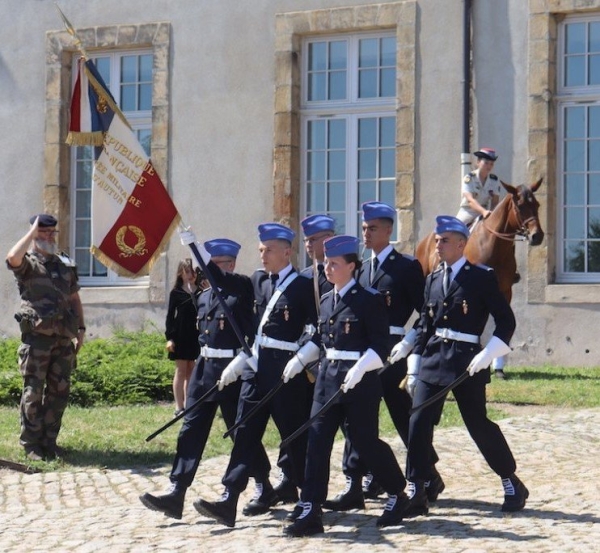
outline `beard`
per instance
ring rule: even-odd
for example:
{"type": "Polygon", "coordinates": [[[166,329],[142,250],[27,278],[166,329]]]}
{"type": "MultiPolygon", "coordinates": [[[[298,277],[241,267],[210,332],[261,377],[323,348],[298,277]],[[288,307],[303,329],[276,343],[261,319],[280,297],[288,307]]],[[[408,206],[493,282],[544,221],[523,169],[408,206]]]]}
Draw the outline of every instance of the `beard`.
{"type": "Polygon", "coordinates": [[[38,238],[34,240],[34,244],[36,248],[40,250],[44,253],[50,255],[55,255],[57,251],[57,244],[53,242],[42,240],[38,238]]]}

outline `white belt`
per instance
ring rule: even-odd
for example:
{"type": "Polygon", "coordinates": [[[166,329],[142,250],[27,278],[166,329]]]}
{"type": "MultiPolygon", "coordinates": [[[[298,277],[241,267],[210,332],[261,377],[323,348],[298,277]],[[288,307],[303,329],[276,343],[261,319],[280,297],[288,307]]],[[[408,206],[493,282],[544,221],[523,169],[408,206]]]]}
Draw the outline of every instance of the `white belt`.
{"type": "Polygon", "coordinates": [[[362,352],[355,351],[339,350],[333,348],[329,348],[325,350],[327,360],[358,360],[362,356],[362,352]]]}
{"type": "Polygon", "coordinates": [[[406,332],[404,327],[396,326],[390,326],[389,329],[389,334],[392,335],[399,335],[403,336],[407,333],[406,332]]]}
{"type": "Polygon", "coordinates": [[[279,340],[266,336],[256,336],[254,344],[260,346],[267,348],[295,352],[299,349],[299,345],[295,342],[290,342],[279,340]]]}
{"type": "Polygon", "coordinates": [[[457,341],[479,344],[480,336],[476,335],[464,333],[452,330],[448,328],[436,328],[435,335],[440,337],[457,341]]]}
{"type": "Polygon", "coordinates": [[[219,349],[213,348],[206,346],[202,346],[200,351],[200,355],[205,358],[234,358],[239,353],[240,349],[219,349]]]}

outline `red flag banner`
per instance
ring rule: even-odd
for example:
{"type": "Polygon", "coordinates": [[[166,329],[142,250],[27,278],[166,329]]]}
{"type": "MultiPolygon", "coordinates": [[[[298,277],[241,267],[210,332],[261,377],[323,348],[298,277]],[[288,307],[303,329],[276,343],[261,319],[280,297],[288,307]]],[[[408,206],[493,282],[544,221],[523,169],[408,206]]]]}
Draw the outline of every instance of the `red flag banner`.
{"type": "Polygon", "coordinates": [[[152,164],[100,76],[91,60],[80,59],[77,79],[72,97],[70,126],[67,142],[72,145],[95,145],[92,185],[92,254],[108,267],[121,276],[134,277],[147,275],[155,259],[167,244],[172,232],[180,221],[180,216],[167,191],[152,164]]]}

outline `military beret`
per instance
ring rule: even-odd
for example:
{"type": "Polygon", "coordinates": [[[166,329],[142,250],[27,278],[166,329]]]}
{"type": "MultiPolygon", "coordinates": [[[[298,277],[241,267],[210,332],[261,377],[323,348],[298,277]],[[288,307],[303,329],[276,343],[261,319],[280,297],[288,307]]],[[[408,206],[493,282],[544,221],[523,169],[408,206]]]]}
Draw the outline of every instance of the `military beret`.
{"type": "Polygon", "coordinates": [[[43,213],[31,216],[29,221],[32,225],[38,217],[39,218],[38,223],[38,227],[44,228],[45,227],[55,227],[57,224],[57,219],[51,215],[43,213]]]}
{"type": "Polygon", "coordinates": [[[302,225],[304,235],[308,237],[320,232],[329,231],[334,231],[335,227],[335,221],[331,216],[319,214],[315,214],[305,218],[301,222],[301,227],[302,225]]]}
{"type": "Polygon", "coordinates": [[[371,201],[373,202],[366,202],[362,204],[363,218],[362,216],[363,221],[367,221],[380,218],[390,219],[393,223],[396,218],[396,211],[393,207],[381,202],[371,201]]]}
{"type": "Polygon", "coordinates": [[[349,254],[358,254],[359,246],[359,242],[358,238],[346,235],[339,235],[327,239],[323,242],[325,257],[334,257],[349,254]]]}
{"type": "Polygon", "coordinates": [[[295,236],[295,232],[288,227],[277,223],[266,223],[258,226],[259,236],[259,240],[263,242],[276,239],[285,240],[291,243],[295,236]]]}
{"type": "Polygon", "coordinates": [[[239,252],[241,245],[231,240],[224,238],[219,238],[208,241],[204,243],[204,246],[211,256],[230,256],[236,258],[239,252]]]}
{"type": "Polygon", "coordinates": [[[448,232],[456,232],[462,234],[467,238],[469,237],[469,231],[465,224],[459,219],[455,217],[443,215],[436,217],[436,221],[437,225],[435,229],[435,233],[439,235],[448,232]]]}

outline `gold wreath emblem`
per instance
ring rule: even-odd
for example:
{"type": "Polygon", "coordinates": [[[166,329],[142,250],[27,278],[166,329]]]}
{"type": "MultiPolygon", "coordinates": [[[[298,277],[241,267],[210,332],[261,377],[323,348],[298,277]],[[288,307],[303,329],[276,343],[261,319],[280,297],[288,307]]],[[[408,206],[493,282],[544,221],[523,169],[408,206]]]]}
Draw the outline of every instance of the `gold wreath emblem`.
{"type": "Polygon", "coordinates": [[[121,252],[118,257],[130,257],[133,255],[142,256],[148,254],[148,249],[145,248],[146,242],[145,236],[142,230],[135,226],[129,225],[131,226],[123,226],[117,231],[115,240],[118,248],[121,252]],[[137,238],[137,242],[133,248],[125,243],[125,237],[127,230],[131,231],[137,238]]]}

